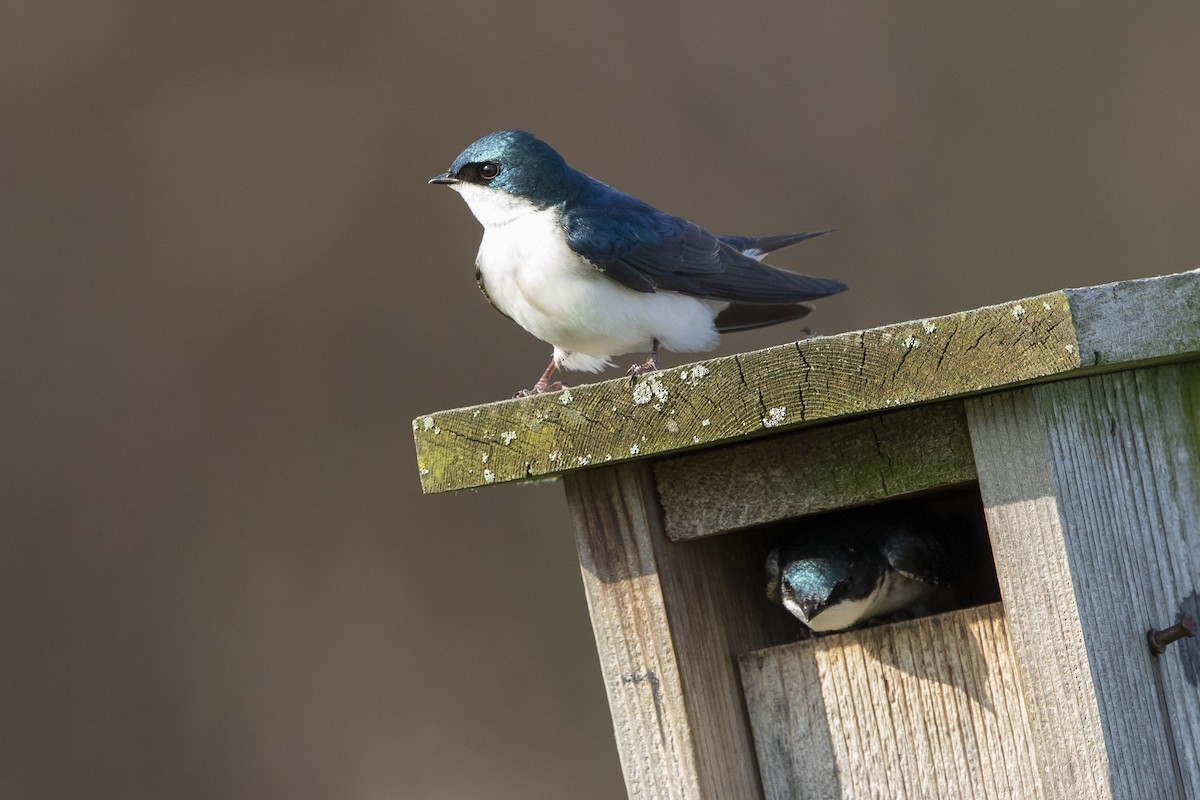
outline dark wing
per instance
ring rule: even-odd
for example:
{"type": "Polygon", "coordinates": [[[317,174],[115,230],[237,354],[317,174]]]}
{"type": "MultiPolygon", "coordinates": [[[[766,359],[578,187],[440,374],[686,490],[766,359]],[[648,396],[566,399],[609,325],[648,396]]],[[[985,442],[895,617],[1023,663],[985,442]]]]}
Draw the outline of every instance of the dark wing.
{"type": "MultiPolygon", "coordinates": [[[[651,292],[662,289],[704,298],[749,303],[793,303],[824,297],[847,289],[841,281],[806,276],[763,265],[731,244],[688,221],[662,213],[644,203],[600,184],[597,188],[564,207],[562,219],[569,247],[611,278],[636,291],[651,292]]],[[[740,245],[755,241],[752,237],[726,237],[740,245]]],[[[784,237],[761,237],[758,242],[781,241],[784,237]]]]}
{"type": "Polygon", "coordinates": [[[905,527],[888,533],[884,548],[885,557],[896,571],[914,580],[933,585],[942,585],[946,583],[947,568],[945,551],[931,532],[910,530],[905,527]]]}

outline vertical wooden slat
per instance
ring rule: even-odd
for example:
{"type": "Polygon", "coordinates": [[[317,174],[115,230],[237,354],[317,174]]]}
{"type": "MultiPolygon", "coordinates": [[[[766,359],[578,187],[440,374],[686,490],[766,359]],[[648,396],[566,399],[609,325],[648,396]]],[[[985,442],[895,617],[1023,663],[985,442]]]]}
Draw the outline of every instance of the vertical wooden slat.
{"type": "Polygon", "coordinates": [[[1080,379],[967,400],[967,412],[997,569],[1029,709],[1038,764],[1049,795],[1068,797],[1170,798],[1184,796],[1167,716],[1144,638],[1149,619],[1169,615],[1167,593],[1153,587],[1162,564],[1162,500],[1172,479],[1152,465],[1155,449],[1170,446],[1159,421],[1149,426],[1138,408],[1137,391],[1129,391],[1134,373],[1080,379]]]}
{"type": "Polygon", "coordinates": [[[568,502],[574,519],[581,569],[628,794],[632,798],[701,798],[695,753],[684,703],[676,653],[671,638],[651,539],[656,525],[644,481],[635,469],[614,468],[564,477],[568,502]]]}
{"type": "Polygon", "coordinates": [[[1200,581],[1200,364],[1128,371],[1036,387],[1034,391],[1049,432],[1049,442],[1073,575],[1089,577],[1076,596],[1084,625],[1085,644],[1099,695],[1101,718],[1110,748],[1110,769],[1122,796],[1176,796],[1200,797],[1200,646],[1189,640],[1155,660],[1145,645],[1146,629],[1174,624],[1182,610],[1194,613],[1200,581]],[[1167,789],[1148,794],[1143,775],[1151,770],[1167,789]]]}
{"type": "Polygon", "coordinates": [[[820,687],[820,674],[814,648],[794,645],[756,651],[743,655],[740,661],[742,676],[760,767],[765,799],[770,800],[822,800],[843,796],[827,711],[820,687]]]}
{"type": "Polygon", "coordinates": [[[1083,645],[1083,637],[1051,473],[1046,433],[1030,389],[968,399],[967,412],[982,497],[1019,674],[1030,717],[1032,740],[1044,789],[1049,797],[1111,797],[1108,768],[1091,672],[1083,645]]]}
{"type": "Polygon", "coordinates": [[[995,604],[753,652],[742,657],[741,665],[768,800],[892,797],[1010,799],[1034,800],[1042,796],[1029,746],[1029,729],[1019,687],[1009,680],[1014,660],[1001,605],[995,604]]]}
{"type": "Polygon", "coordinates": [[[652,479],[644,465],[624,465],[569,475],[564,480],[575,527],[583,577],[629,796],[641,798],[761,798],[761,790],[750,732],[736,669],[735,653],[764,643],[768,633],[761,609],[748,602],[744,578],[751,573],[756,585],[762,580],[737,551],[720,545],[719,538],[693,543],[672,543],[664,536],[652,479]]]}

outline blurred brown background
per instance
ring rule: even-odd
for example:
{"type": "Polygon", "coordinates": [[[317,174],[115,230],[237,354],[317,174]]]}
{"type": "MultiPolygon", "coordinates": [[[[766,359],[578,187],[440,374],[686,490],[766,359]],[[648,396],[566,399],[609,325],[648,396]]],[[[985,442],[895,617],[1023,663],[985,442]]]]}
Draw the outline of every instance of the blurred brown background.
{"type": "MultiPolygon", "coordinates": [[[[550,484],[422,498],[408,426],[421,413],[504,398],[536,379],[550,351],[489,308],[474,286],[472,262],[481,232],[459,197],[425,183],[476,137],[503,126],[532,129],[590,174],[722,233],[769,233],[832,226],[840,232],[778,255],[772,263],[847,280],[852,291],[823,303],[809,322],[824,334],[961,310],[1044,291],[1200,267],[1200,4],[1091,4],[545,3],[180,2],[9,2],[0,21],[1,354],[0,439],[0,798],[614,798],[623,792],[560,487],[550,484]]],[[[794,327],[726,337],[722,352],[756,348],[799,336],[794,327]]]]}

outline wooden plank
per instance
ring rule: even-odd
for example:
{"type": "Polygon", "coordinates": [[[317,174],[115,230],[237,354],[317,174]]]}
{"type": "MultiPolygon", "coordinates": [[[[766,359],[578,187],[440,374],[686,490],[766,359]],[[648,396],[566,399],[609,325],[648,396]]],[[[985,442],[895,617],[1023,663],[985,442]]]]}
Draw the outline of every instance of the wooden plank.
{"type": "Polygon", "coordinates": [[[975,466],[961,401],[886,412],[861,419],[787,433],[774,437],[661,460],[654,465],[667,535],[674,540],[692,539],[795,516],[863,504],[975,480],[975,466]]]}
{"type": "Polygon", "coordinates": [[[629,796],[641,798],[760,798],[761,794],[752,742],[736,670],[735,653],[777,641],[781,624],[761,593],[761,563],[747,551],[713,539],[687,544],[670,543],[662,533],[653,483],[644,465],[624,465],[572,474],[565,479],[568,499],[575,525],[582,573],[629,796]]]}
{"type": "Polygon", "coordinates": [[[1151,606],[1160,605],[1159,615],[1170,613],[1149,584],[1155,580],[1149,521],[1159,511],[1135,487],[1154,480],[1115,460],[1114,442],[1122,440],[1121,424],[1131,425],[1145,459],[1152,457],[1144,442],[1156,440],[1131,414],[1128,401],[1118,411],[1108,387],[1133,379],[1127,373],[1045,385],[968,400],[967,409],[998,577],[1008,614],[1020,680],[1027,702],[1041,777],[1050,797],[1166,798],[1183,796],[1167,723],[1144,638],[1151,606]]]}
{"type": "Polygon", "coordinates": [[[627,378],[578,387],[563,392],[426,415],[412,423],[424,491],[444,491],[560,473],[589,466],[702,446],[828,419],[926,401],[1063,372],[1079,365],[1067,297],[1060,292],[1012,303],[939,318],[814,339],[662,371],[642,378],[633,386],[627,378]]]}
{"type": "Polygon", "coordinates": [[[1030,389],[980,397],[966,403],[987,522],[1017,665],[1016,671],[1029,712],[1032,741],[1044,790],[1049,797],[1112,797],[1094,684],[1083,643],[1083,637],[1050,468],[1046,433],[1030,389]]]}
{"type": "Polygon", "coordinates": [[[1085,365],[1100,366],[1126,365],[1200,352],[1200,270],[1184,273],[1108,284],[1099,286],[1065,290],[1071,309],[1082,361],[1085,365]]]}
{"type": "MultiPolygon", "coordinates": [[[[740,656],[739,663],[765,797],[769,800],[824,800],[844,796],[837,756],[822,690],[821,674],[813,641],[750,652],[740,656]]],[[[858,754],[861,758],[874,757],[877,747],[858,754]]]]}
{"type": "Polygon", "coordinates": [[[753,652],[739,660],[767,799],[858,797],[987,798],[1041,798],[1036,769],[1029,752],[1030,733],[1018,684],[1010,679],[1015,666],[1002,607],[995,604],[753,652]]]}
{"type": "Polygon", "coordinates": [[[602,464],[691,449],[852,415],[949,398],[1021,383],[1200,351],[1200,315],[1191,312],[1200,307],[1200,271],[1178,275],[1050,294],[946,316],[813,339],[661,371],[632,384],[624,378],[545,395],[423,415],[412,422],[424,491],[439,492],[558,474],[602,464]],[[1084,326],[1082,340],[1076,330],[1076,319],[1084,326]]]}
{"type": "Polygon", "coordinates": [[[1034,394],[1047,427],[1051,460],[1072,573],[1076,576],[1077,602],[1091,671],[1098,688],[1099,709],[1109,752],[1109,768],[1117,797],[1200,797],[1200,646],[1192,639],[1154,659],[1144,645],[1147,628],[1172,625],[1185,610],[1194,612],[1200,586],[1200,362],[1183,365],[1135,370],[1037,387],[1034,394]]]}
{"type": "Polygon", "coordinates": [[[575,527],[583,580],[616,735],[618,751],[630,798],[701,798],[695,751],[685,708],[677,658],[662,597],[662,591],[651,543],[655,524],[643,483],[634,467],[578,474],[565,483],[575,527]]]}

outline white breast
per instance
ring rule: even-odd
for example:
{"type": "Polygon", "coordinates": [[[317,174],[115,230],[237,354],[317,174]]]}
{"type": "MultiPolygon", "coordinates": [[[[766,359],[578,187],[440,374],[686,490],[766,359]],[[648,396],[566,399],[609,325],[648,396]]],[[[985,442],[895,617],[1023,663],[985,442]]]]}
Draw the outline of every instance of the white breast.
{"type": "Polygon", "coordinates": [[[798,605],[790,604],[785,600],[785,604],[793,614],[805,620],[810,628],[815,631],[823,632],[844,630],[873,615],[870,611],[876,596],[876,592],[866,597],[858,600],[848,600],[826,608],[818,613],[810,620],[806,620],[803,611],[798,605]]]}
{"type": "Polygon", "coordinates": [[[867,596],[858,600],[848,600],[829,607],[819,613],[808,623],[810,628],[816,631],[836,631],[848,628],[864,620],[903,609],[928,597],[935,591],[935,586],[917,581],[893,571],[867,596]]]}
{"type": "Polygon", "coordinates": [[[477,261],[480,277],[490,301],[533,335],[553,345],[564,367],[597,372],[610,364],[609,356],[649,350],[655,338],[668,349],[685,353],[714,349],[719,339],[712,320],[728,303],[698,299],[672,292],[639,293],[609,278],[569,248],[553,208],[539,209],[532,204],[501,191],[468,184],[455,185],[485,229],[477,261]]]}

